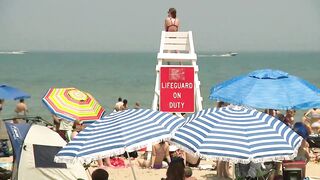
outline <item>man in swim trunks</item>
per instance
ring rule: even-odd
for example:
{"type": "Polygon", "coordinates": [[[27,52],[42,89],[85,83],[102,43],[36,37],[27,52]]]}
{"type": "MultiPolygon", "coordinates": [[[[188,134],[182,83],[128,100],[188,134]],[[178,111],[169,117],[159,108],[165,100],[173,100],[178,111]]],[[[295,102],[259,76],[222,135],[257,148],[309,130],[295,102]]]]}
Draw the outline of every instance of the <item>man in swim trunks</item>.
{"type": "Polygon", "coordinates": [[[17,118],[14,119],[14,123],[19,123],[19,120],[24,119],[26,118],[26,114],[28,111],[28,109],[26,103],[25,104],[24,99],[20,99],[18,105],[17,103],[15,111],[17,114],[17,118]]]}

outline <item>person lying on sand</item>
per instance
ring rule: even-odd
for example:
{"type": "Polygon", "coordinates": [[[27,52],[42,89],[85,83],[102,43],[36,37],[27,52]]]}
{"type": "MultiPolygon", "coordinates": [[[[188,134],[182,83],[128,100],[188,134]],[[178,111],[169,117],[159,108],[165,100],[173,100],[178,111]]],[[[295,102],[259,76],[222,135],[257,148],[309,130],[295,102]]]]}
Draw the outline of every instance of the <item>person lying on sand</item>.
{"type": "Polygon", "coordinates": [[[195,155],[196,154],[187,153],[184,151],[180,149],[177,149],[173,154],[173,156],[179,157],[185,160],[184,161],[185,166],[194,167],[198,167],[200,163],[201,159],[201,158],[195,155]]]}

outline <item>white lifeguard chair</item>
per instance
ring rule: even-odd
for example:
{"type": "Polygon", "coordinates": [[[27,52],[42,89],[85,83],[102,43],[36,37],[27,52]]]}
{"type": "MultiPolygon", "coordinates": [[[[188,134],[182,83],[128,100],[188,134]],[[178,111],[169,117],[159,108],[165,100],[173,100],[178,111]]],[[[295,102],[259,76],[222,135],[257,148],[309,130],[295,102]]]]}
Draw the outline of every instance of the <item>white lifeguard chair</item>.
{"type": "Polygon", "coordinates": [[[168,32],[162,31],[161,37],[160,48],[158,55],[157,54],[158,63],[156,67],[156,81],[155,86],[154,97],[152,105],[152,110],[158,110],[159,101],[160,97],[160,71],[161,67],[179,66],[184,67],[194,67],[194,83],[195,111],[199,111],[202,110],[202,102],[203,100],[201,96],[200,89],[200,82],[198,77],[198,73],[199,69],[196,62],[197,60],[197,56],[194,49],[193,38],[191,31],[185,32],[168,32]]]}

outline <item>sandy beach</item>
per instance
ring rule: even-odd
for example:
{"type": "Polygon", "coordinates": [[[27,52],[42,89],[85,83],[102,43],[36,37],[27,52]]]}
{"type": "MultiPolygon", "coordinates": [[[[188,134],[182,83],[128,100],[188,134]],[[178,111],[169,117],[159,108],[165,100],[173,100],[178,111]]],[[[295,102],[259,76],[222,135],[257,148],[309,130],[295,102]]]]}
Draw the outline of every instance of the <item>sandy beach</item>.
{"type": "MultiPolygon", "coordinates": [[[[165,168],[161,169],[141,168],[136,165],[134,165],[134,169],[136,176],[138,180],[160,180],[160,179],[165,177],[166,173],[166,169],[165,168]]],[[[113,168],[107,167],[106,170],[108,171],[109,175],[109,180],[118,180],[133,179],[133,175],[130,167],[122,168],[113,168]]],[[[199,180],[217,180],[222,179],[224,178],[219,178],[218,179],[216,170],[212,170],[206,169],[208,170],[202,170],[199,168],[192,168],[193,174],[193,176],[197,178],[199,180]]],[[[309,162],[307,165],[306,177],[308,177],[312,180],[312,179],[316,180],[320,179],[320,171],[319,169],[320,163],[313,162],[309,162]]],[[[3,168],[10,169],[10,168],[11,167],[4,163],[12,162],[12,157],[3,157],[5,158],[0,158],[0,163],[2,166],[7,165],[3,168]]],[[[208,160],[202,160],[199,166],[204,165],[210,165],[212,161],[208,160]]],[[[89,168],[88,173],[92,173],[97,167],[95,163],[93,166],[89,168]]],[[[132,160],[132,164],[136,164],[136,160],[132,160]]]]}
{"type": "MultiPolygon", "coordinates": [[[[166,169],[156,169],[146,168],[148,169],[141,168],[136,165],[134,165],[134,170],[136,174],[137,179],[140,180],[160,180],[161,178],[165,178],[166,173],[166,169]]],[[[126,167],[128,168],[107,168],[107,170],[109,174],[109,179],[112,180],[116,180],[133,179],[133,175],[130,167],[126,167]]],[[[192,168],[193,174],[193,176],[197,178],[199,180],[217,180],[222,179],[224,178],[219,178],[218,179],[216,170],[201,170],[198,168],[192,168]]],[[[307,165],[306,177],[308,177],[311,179],[316,179],[314,180],[320,179],[320,171],[319,169],[320,163],[310,162],[307,165]]],[[[200,164],[201,165],[208,165],[212,162],[208,160],[202,160],[200,164]]],[[[92,168],[88,171],[93,171],[96,167],[92,168]]]]}

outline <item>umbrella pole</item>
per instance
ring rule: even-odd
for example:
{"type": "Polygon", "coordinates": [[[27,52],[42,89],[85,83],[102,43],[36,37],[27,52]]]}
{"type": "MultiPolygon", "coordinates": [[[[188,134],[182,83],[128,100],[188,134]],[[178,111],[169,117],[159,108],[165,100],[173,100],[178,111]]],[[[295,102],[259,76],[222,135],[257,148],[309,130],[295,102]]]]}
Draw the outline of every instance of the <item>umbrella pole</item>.
{"type": "Polygon", "coordinates": [[[135,173],[135,172],[131,163],[131,159],[129,155],[128,151],[126,151],[127,156],[129,160],[129,164],[131,168],[131,170],[133,174],[134,180],[137,180],[135,173]]]}

